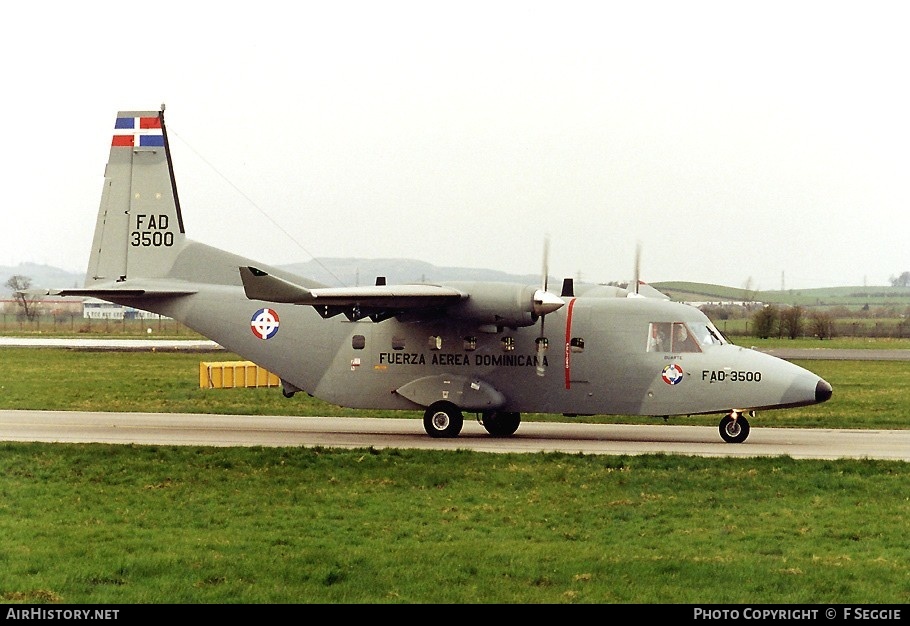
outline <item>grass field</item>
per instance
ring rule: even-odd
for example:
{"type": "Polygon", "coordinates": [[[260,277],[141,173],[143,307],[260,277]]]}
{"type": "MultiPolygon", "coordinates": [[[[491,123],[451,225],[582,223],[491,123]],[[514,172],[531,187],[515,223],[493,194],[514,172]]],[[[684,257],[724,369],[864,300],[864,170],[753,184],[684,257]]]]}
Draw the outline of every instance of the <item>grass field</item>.
{"type": "MultiPolygon", "coordinates": [[[[10,603],[514,603],[772,603],[903,604],[910,601],[910,548],[906,540],[910,515],[910,463],[871,461],[797,461],[788,458],[706,459],[667,455],[589,456],[551,453],[496,455],[463,451],[357,450],[84,445],[1,443],[0,462],[0,600],[10,603]]],[[[0,408],[215,412],[249,414],[360,414],[307,399],[286,400],[274,389],[206,390],[198,387],[198,362],[233,358],[219,354],[81,352],[68,350],[0,348],[0,408]]],[[[907,398],[908,362],[803,361],[835,386],[832,401],[815,407],[759,413],[752,426],[818,426],[838,428],[910,428],[910,402],[907,398]]],[[[716,425],[715,416],[672,421],[716,425]]],[[[641,418],[594,418],[621,421],[641,418]]]]}
{"type": "Polygon", "coordinates": [[[722,461],[672,456],[610,457],[555,454],[495,455],[469,452],[344,450],[290,448],[228,449],[8,443],[0,445],[0,525],[0,599],[6,602],[129,603],[905,603],[910,600],[910,549],[906,541],[910,466],[905,463],[798,461],[784,458],[722,461]]]}

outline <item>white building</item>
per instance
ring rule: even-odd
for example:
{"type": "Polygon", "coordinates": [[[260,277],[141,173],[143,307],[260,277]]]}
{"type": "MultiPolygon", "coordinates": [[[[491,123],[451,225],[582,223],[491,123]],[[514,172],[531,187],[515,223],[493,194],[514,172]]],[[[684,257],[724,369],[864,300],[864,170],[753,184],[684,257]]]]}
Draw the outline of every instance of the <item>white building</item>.
{"type": "Polygon", "coordinates": [[[161,315],[130,307],[124,306],[92,298],[88,298],[83,303],[83,318],[90,319],[111,319],[115,320],[132,319],[162,319],[161,315]]]}

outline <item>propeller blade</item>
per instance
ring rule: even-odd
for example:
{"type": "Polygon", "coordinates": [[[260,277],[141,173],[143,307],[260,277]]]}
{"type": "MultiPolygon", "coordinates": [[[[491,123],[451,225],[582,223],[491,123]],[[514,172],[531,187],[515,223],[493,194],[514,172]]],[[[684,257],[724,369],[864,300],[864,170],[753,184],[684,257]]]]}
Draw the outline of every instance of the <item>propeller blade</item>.
{"type": "Polygon", "coordinates": [[[544,241],[541,289],[535,292],[534,297],[533,309],[535,314],[540,316],[540,332],[537,341],[537,364],[536,368],[537,376],[545,376],[544,353],[547,347],[547,340],[545,336],[545,320],[546,314],[556,310],[565,304],[562,299],[548,292],[548,276],[549,270],[548,266],[549,248],[550,242],[548,235],[544,241]]]}
{"type": "Polygon", "coordinates": [[[549,246],[549,236],[545,237],[543,255],[542,281],[541,283],[543,291],[546,291],[548,287],[548,268],[549,246]]]}
{"type": "Polygon", "coordinates": [[[641,244],[639,241],[636,245],[636,249],[634,267],[634,292],[637,296],[639,294],[640,280],[640,273],[641,251],[641,244]]]}
{"type": "MultiPolygon", "coordinates": [[[[541,336],[536,340],[537,344],[537,364],[536,369],[537,375],[541,377],[545,375],[546,368],[544,364],[544,353],[546,352],[548,345],[548,341],[546,337],[545,338],[541,332],[541,336]]],[[[543,323],[541,328],[543,331],[543,323]]]]}

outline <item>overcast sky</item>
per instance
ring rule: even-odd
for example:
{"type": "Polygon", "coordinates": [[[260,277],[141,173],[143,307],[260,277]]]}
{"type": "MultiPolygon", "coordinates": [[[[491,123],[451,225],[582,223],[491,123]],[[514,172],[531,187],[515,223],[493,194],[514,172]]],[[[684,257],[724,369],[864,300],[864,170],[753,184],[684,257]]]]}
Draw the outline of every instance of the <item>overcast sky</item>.
{"type": "Polygon", "coordinates": [[[549,274],[600,282],[631,278],[636,244],[642,247],[642,278],[649,281],[686,280],[765,289],[884,284],[910,267],[910,121],[908,12],[899,2],[395,2],[198,3],[164,2],[15,3],[5,8],[0,33],[3,66],[3,227],[0,233],[0,266],[30,261],[82,272],[87,261],[116,111],[167,106],[166,117],[188,237],[276,265],[322,257],[413,258],[443,266],[485,267],[523,274],[541,272],[544,240],[550,237],[549,274]]]}

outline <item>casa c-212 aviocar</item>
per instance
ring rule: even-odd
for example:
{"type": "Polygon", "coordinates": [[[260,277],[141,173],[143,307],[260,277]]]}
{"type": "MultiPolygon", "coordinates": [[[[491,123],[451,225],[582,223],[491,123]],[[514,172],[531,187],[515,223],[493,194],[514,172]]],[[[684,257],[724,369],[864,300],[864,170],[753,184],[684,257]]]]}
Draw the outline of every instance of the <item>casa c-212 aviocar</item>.
{"type": "Polygon", "coordinates": [[[699,309],[669,300],[635,280],[629,289],[564,281],[560,294],[547,291],[546,260],[541,285],[482,282],[392,285],[378,277],[374,286],[331,287],[186,238],[162,107],[154,111],[122,111],[117,114],[84,287],[51,292],[66,296],[93,297],[171,317],[280,377],[284,396],[300,391],[337,405],[354,408],[422,411],[425,430],[432,437],[458,437],[466,413],[475,414],[490,436],[506,437],[516,433],[523,411],[571,416],[616,414],[658,416],[718,414],[721,439],[735,444],[747,440],[754,411],[811,405],[831,398],[831,384],[806,369],[776,357],[729,343],[699,309]]]}

